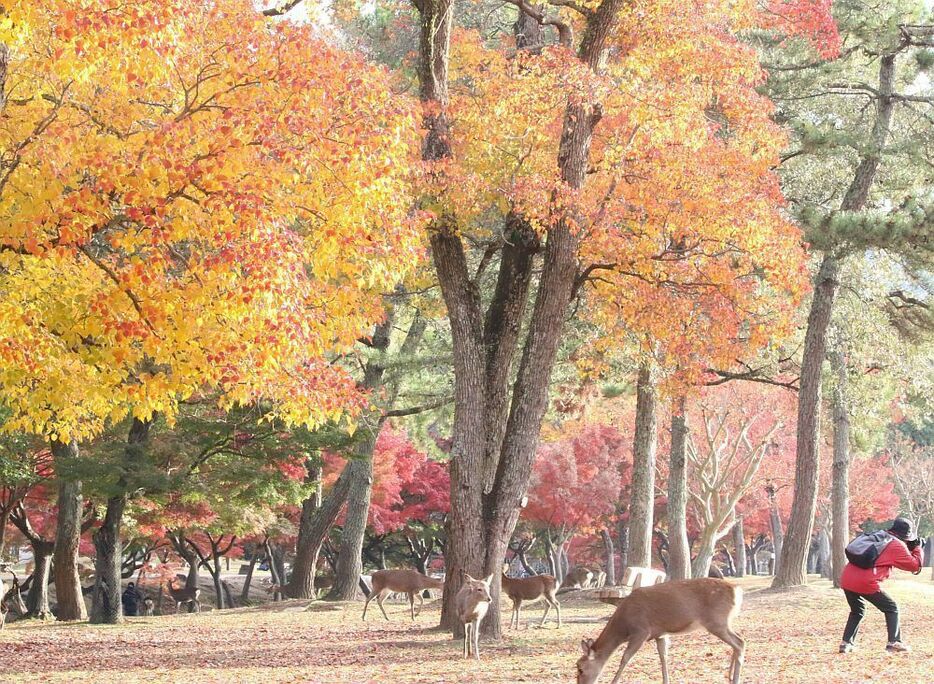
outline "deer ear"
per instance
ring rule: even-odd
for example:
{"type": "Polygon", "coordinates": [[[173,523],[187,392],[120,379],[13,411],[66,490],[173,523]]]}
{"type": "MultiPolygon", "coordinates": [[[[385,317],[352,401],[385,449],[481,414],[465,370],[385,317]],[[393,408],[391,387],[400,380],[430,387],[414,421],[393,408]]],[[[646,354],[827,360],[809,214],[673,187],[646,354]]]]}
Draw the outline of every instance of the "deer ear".
{"type": "Polygon", "coordinates": [[[581,641],[581,645],[583,654],[589,658],[592,657],[592,651],[593,639],[588,638],[581,641]]]}
{"type": "Polygon", "coordinates": [[[474,578],[464,571],[463,572],[463,578],[468,581],[471,582],[476,581],[474,578]]]}
{"type": "Polygon", "coordinates": [[[484,579],[481,581],[489,588],[493,580],[495,573],[492,573],[484,579]]]}

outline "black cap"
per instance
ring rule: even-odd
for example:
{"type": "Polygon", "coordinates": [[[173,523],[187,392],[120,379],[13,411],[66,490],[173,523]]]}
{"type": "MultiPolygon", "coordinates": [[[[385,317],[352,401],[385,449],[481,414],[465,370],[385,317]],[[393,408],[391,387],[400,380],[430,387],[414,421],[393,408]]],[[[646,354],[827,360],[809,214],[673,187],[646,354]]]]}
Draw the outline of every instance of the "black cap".
{"type": "Polygon", "coordinates": [[[904,541],[907,541],[913,538],[912,523],[907,519],[899,517],[894,520],[888,531],[894,536],[904,541]]]}

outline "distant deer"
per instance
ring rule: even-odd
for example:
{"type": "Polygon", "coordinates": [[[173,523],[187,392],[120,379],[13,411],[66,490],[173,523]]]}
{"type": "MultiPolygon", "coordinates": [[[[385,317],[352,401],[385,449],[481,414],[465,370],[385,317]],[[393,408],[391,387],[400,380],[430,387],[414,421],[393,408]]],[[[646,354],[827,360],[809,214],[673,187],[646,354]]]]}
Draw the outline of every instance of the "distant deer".
{"type": "Polygon", "coordinates": [[[472,653],[479,661],[479,631],[482,621],[486,615],[492,599],[489,592],[493,578],[492,574],[481,580],[474,579],[464,572],[465,583],[455,596],[455,609],[458,619],[465,625],[464,648],[464,657],[468,658],[472,653]]]}
{"type": "Polygon", "coordinates": [[[510,621],[510,628],[515,624],[515,628],[519,630],[520,614],[521,605],[523,601],[535,602],[544,598],[545,604],[545,610],[539,627],[543,626],[552,607],[557,611],[558,628],[561,628],[561,608],[556,596],[557,582],[553,576],[545,574],[518,579],[509,577],[504,573],[502,579],[502,591],[513,601],[513,611],[510,621]]]}
{"type": "Polygon", "coordinates": [[[415,608],[415,595],[419,598],[419,613],[425,602],[420,593],[427,589],[443,589],[443,580],[432,578],[410,569],[402,569],[400,570],[380,570],[373,573],[371,579],[372,587],[371,592],[365,602],[363,613],[363,617],[365,621],[368,604],[375,598],[380,609],[387,620],[389,619],[383,605],[384,599],[391,593],[406,593],[409,599],[412,621],[417,615],[415,608]]]}
{"type": "Polygon", "coordinates": [[[172,598],[176,604],[176,612],[180,612],[182,604],[188,604],[195,607],[195,612],[200,612],[201,608],[200,599],[201,588],[193,587],[183,587],[177,590],[174,585],[175,581],[173,578],[168,584],[168,591],[172,598]]]}
{"type": "Polygon", "coordinates": [[[702,627],[732,647],[733,651],[729,673],[733,684],[739,684],[745,646],[744,640],[733,631],[731,624],[741,607],[742,589],[723,580],[704,578],[669,582],[635,589],[629,596],[615,600],[617,609],[597,639],[582,640],[583,655],[577,662],[577,684],[592,684],[596,682],[611,655],[623,642],[628,642],[612,684],[619,682],[625,666],[643,644],[650,639],[655,639],[661,663],[663,684],[668,684],[667,652],[670,634],[682,634],[702,627]]]}
{"type": "Polygon", "coordinates": [[[583,566],[579,566],[570,570],[565,577],[561,584],[561,590],[568,591],[574,588],[580,589],[589,587],[594,577],[594,573],[589,569],[583,566]]]}
{"type": "Polygon", "coordinates": [[[154,614],[154,600],[150,597],[145,597],[143,601],[142,615],[146,617],[152,617],[154,614]]]}
{"type": "Polygon", "coordinates": [[[20,585],[17,576],[11,571],[13,575],[13,581],[10,590],[6,592],[2,580],[0,580],[0,629],[3,629],[6,621],[6,616],[13,606],[21,616],[27,614],[27,608],[22,598],[20,585]]]}

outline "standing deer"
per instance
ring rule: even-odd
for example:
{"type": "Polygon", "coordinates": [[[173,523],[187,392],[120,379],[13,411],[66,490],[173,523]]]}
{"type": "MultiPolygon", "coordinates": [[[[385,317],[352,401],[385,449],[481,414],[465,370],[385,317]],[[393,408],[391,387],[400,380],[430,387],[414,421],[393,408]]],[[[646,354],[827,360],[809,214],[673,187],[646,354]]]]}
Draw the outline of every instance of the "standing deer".
{"type": "Polygon", "coordinates": [[[146,597],[143,601],[142,615],[146,617],[152,617],[154,614],[154,600],[150,597],[146,597]]]}
{"type": "Polygon", "coordinates": [[[616,600],[617,609],[597,639],[582,640],[583,655],[577,662],[577,684],[592,684],[596,682],[612,653],[624,642],[628,642],[612,684],[619,682],[625,666],[643,644],[650,639],[655,639],[661,663],[663,684],[668,684],[667,652],[670,635],[685,633],[702,627],[732,647],[733,651],[729,673],[733,684],[739,684],[745,646],[744,640],[733,631],[731,624],[740,609],[743,590],[723,580],[705,578],[670,582],[636,589],[628,596],[616,600]]]}
{"type": "Polygon", "coordinates": [[[443,580],[432,578],[410,569],[400,570],[380,570],[373,573],[371,579],[372,589],[364,604],[363,617],[365,621],[368,604],[375,598],[380,609],[387,620],[389,619],[382,603],[390,593],[406,593],[409,599],[412,621],[417,615],[415,608],[415,595],[419,597],[419,614],[424,602],[421,592],[427,589],[443,589],[443,580]]]}
{"type": "Polygon", "coordinates": [[[481,623],[487,612],[492,599],[489,592],[493,578],[492,574],[481,580],[474,579],[464,572],[465,583],[455,596],[455,608],[458,619],[465,625],[464,646],[464,657],[469,658],[471,651],[479,661],[479,631],[481,623]]]}
{"type": "Polygon", "coordinates": [[[544,598],[545,604],[545,610],[539,627],[543,626],[552,607],[557,611],[558,628],[561,628],[561,608],[556,596],[557,583],[554,577],[546,574],[517,579],[508,577],[504,572],[502,579],[502,591],[513,601],[513,611],[510,621],[510,628],[515,624],[515,628],[519,630],[520,614],[521,605],[523,601],[535,602],[544,598]]]}
{"type": "Polygon", "coordinates": [[[25,615],[27,612],[27,608],[22,598],[20,586],[18,579],[14,573],[10,571],[13,576],[13,582],[9,591],[5,591],[2,580],[0,580],[0,629],[4,628],[7,614],[10,610],[14,606],[20,615],[25,615]]]}
{"type": "Polygon", "coordinates": [[[176,604],[176,612],[180,612],[182,604],[188,604],[194,607],[196,612],[200,612],[201,608],[200,599],[201,588],[193,587],[183,587],[179,589],[174,588],[175,581],[173,578],[168,585],[168,591],[172,598],[176,604]]]}

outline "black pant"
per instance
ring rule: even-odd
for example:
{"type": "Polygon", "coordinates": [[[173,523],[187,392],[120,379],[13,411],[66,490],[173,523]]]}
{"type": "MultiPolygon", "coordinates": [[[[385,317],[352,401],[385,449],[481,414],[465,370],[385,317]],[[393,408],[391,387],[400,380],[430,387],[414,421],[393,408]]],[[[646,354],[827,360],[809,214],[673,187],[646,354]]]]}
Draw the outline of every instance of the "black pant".
{"type": "Polygon", "coordinates": [[[898,607],[894,600],[882,591],[869,595],[856,593],[848,590],[843,590],[851,610],[844,632],[843,642],[854,643],[861,622],[865,613],[865,606],[864,599],[884,613],[888,632],[888,643],[900,642],[900,632],[898,607]]]}

